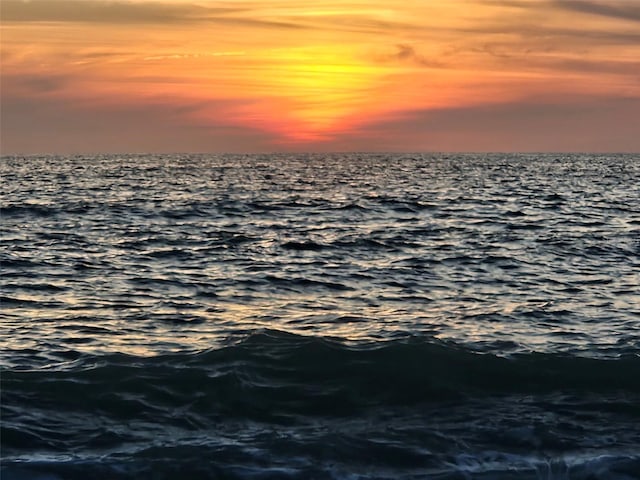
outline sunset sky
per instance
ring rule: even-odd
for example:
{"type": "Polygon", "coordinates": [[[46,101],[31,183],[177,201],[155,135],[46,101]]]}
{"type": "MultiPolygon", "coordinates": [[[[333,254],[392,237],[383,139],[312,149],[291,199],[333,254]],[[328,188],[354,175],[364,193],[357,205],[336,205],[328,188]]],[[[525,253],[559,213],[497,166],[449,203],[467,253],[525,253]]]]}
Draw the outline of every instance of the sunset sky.
{"type": "Polygon", "coordinates": [[[310,2],[243,0],[169,0],[165,2],[85,0],[1,0],[1,153],[360,151],[640,151],[640,1],[518,0],[322,0],[310,2]]]}

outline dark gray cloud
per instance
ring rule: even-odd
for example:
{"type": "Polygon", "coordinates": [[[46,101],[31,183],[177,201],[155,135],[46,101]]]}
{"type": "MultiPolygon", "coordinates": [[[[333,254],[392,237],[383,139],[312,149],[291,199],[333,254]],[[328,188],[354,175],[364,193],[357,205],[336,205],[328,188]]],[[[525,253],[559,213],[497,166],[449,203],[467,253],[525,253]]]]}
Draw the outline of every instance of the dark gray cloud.
{"type": "Polygon", "coordinates": [[[127,105],[102,105],[92,102],[47,95],[36,96],[22,95],[10,95],[3,87],[0,100],[2,104],[2,122],[0,122],[1,154],[61,153],[144,152],[155,153],[176,152],[260,152],[277,150],[277,139],[269,134],[249,127],[230,124],[222,118],[204,123],[197,123],[190,119],[191,114],[199,112],[204,108],[222,111],[229,106],[229,101],[216,101],[189,103],[175,105],[159,102],[131,102],[127,105]]]}
{"type": "Polygon", "coordinates": [[[7,73],[6,68],[2,75],[2,89],[0,89],[4,96],[9,95],[9,91],[21,95],[30,96],[34,97],[42,95],[49,96],[61,91],[73,83],[74,79],[66,73],[41,75],[29,73],[20,74],[14,73],[7,73]]]}
{"type": "Polygon", "coordinates": [[[535,11],[552,15],[556,11],[569,11],[591,15],[607,17],[615,19],[633,21],[640,21],[640,3],[636,0],[610,0],[604,1],[582,0],[481,0],[484,5],[531,11],[535,11]]]}
{"type": "Polygon", "coordinates": [[[499,104],[410,111],[399,116],[361,127],[359,131],[335,140],[333,145],[336,150],[399,151],[471,151],[544,152],[640,152],[640,138],[637,134],[637,121],[640,110],[640,97],[584,97],[565,98],[561,103],[557,98],[530,98],[499,104]]]}
{"type": "Polygon", "coordinates": [[[618,28],[598,27],[592,24],[584,25],[581,19],[562,26],[553,20],[560,15],[569,12],[605,17],[615,20],[624,20],[632,22],[640,21],[640,1],[634,0],[587,1],[579,0],[477,0],[488,6],[505,7],[503,11],[496,12],[495,18],[482,24],[459,29],[460,34],[506,34],[528,40],[554,44],[558,47],[591,46],[600,44],[637,46],[640,42],[640,32],[630,24],[620,21],[618,28]]]}
{"type": "Polygon", "coordinates": [[[314,144],[286,145],[276,136],[250,127],[227,123],[225,118],[199,123],[189,119],[205,107],[207,111],[225,111],[229,105],[227,100],[218,106],[217,101],[176,105],[153,102],[115,106],[96,105],[47,95],[36,97],[2,94],[2,153],[183,152],[257,152],[291,150],[336,151],[581,151],[604,152],[640,152],[640,138],[637,134],[637,122],[640,105],[640,97],[598,97],[544,98],[530,98],[500,104],[410,111],[336,134],[332,141],[314,144]]]}
{"type": "Polygon", "coordinates": [[[605,2],[600,2],[581,0],[555,0],[551,3],[557,8],[582,13],[601,16],[630,21],[640,22],[640,3],[636,0],[619,1],[613,0],[609,0],[605,2]]]}
{"type": "Polygon", "coordinates": [[[57,91],[65,85],[68,80],[62,76],[22,76],[20,82],[23,88],[34,92],[45,93],[49,93],[57,91]]]}

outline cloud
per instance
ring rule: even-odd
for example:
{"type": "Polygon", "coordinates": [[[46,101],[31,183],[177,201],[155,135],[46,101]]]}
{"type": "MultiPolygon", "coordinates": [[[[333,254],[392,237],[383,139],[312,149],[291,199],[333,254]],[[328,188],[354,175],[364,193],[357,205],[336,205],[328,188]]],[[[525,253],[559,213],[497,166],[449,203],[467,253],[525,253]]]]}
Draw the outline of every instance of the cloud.
{"type": "Polygon", "coordinates": [[[157,3],[153,2],[135,3],[131,1],[117,1],[97,0],[93,1],[73,0],[30,0],[26,2],[22,0],[2,0],[0,12],[4,23],[49,22],[76,23],[125,24],[161,24],[220,23],[232,25],[294,29],[303,27],[294,23],[258,18],[248,18],[240,14],[251,12],[248,6],[242,7],[214,7],[183,3],[157,3]]]}
{"type": "Polygon", "coordinates": [[[224,118],[224,112],[234,105],[232,100],[228,100],[171,104],[158,99],[110,105],[53,95],[34,96],[10,94],[2,89],[2,120],[0,124],[1,154],[60,153],[140,152],[145,153],[180,152],[255,152],[276,150],[278,139],[268,133],[249,127],[227,122],[224,118]],[[193,120],[204,108],[219,112],[219,118],[203,121],[193,120]]]}
{"type": "Polygon", "coordinates": [[[210,57],[214,58],[217,57],[230,57],[245,56],[247,52],[243,51],[222,51],[220,52],[201,53],[195,54],[174,54],[152,55],[144,57],[143,60],[147,61],[162,60],[174,60],[197,59],[205,58],[210,57]]]}
{"type": "Polygon", "coordinates": [[[540,24],[525,19],[511,18],[506,17],[490,24],[469,26],[452,29],[462,35],[474,34],[481,35],[510,35],[524,39],[530,43],[542,41],[546,44],[552,44],[557,48],[567,48],[585,46],[595,46],[603,44],[612,45],[626,45],[636,47],[640,42],[640,32],[634,31],[615,31],[598,29],[594,27],[586,27],[581,29],[540,24]]]}
{"type": "Polygon", "coordinates": [[[640,31],[619,21],[616,29],[610,24],[604,24],[596,17],[604,17],[617,21],[621,20],[635,22],[640,21],[640,3],[636,0],[612,0],[604,2],[573,0],[476,0],[478,5],[483,5],[488,8],[494,7],[491,20],[485,22],[472,24],[459,28],[461,34],[478,34],[483,35],[506,34],[531,41],[542,41],[553,44],[558,48],[571,48],[575,46],[623,45],[637,47],[640,42],[640,31]],[[579,17],[575,15],[567,16],[576,13],[588,15],[579,17]]]}
{"type": "Polygon", "coordinates": [[[629,21],[640,22],[640,4],[635,0],[620,1],[610,0],[606,2],[598,2],[582,0],[555,0],[551,3],[557,8],[582,13],[601,16],[629,21]]]}
{"type": "Polygon", "coordinates": [[[35,94],[42,93],[46,94],[58,91],[67,84],[67,79],[64,75],[49,76],[21,75],[16,79],[9,77],[3,77],[5,88],[16,80],[16,83],[23,89],[31,92],[35,94]]]}
{"type": "Polygon", "coordinates": [[[640,138],[637,134],[637,113],[640,109],[640,98],[592,97],[577,96],[560,102],[555,98],[527,98],[498,104],[424,110],[407,111],[390,118],[362,127],[359,142],[369,150],[402,151],[409,149],[416,151],[509,151],[640,152],[640,138]]]}
{"type": "Polygon", "coordinates": [[[628,76],[636,78],[640,71],[640,61],[635,60],[603,59],[599,57],[593,58],[575,53],[572,55],[567,49],[563,50],[549,45],[521,44],[515,43],[489,43],[472,49],[481,54],[486,54],[495,59],[498,65],[503,65],[511,69],[517,69],[521,72],[528,71],[547,71],[557,76],[572,73],[607,73],[628,76]]]}
{"type": "Polygon", "coordinates": [[[101,1],[62,0],[32,0],[28,2],[21,0],[4,0],[1,6],[2,22],[73,22],[118,23],[166,23],[196,21],[211,14],[210,9],[191,5],[164,4],[158,3],[142,3],[101,1]]]}
{"type": "Polygon", "coordinates": [[[478,2],[488,6],[503,7],[514,9],[545,12],[551,16],[558,11],[567,11],[628,21],[640,21],[640,4],[635,0],[607,0],[606,2],[600,1],[580,0],[483,0],[478,0],[478,2]]]}
{"type": "Polygon", "coordinates": [[[395,47],[396,51],[391,54],[380,56],[376,59],[386,62],[393,61],[404,63],[412,64],[423,67],[436,68],[441,68],[445,66],[441,61],[429,59],[417,52],[414,47],[408,44],[397,44],[395,47]]]}
{"type": "Polygon", "coordinates": [[[532,0],[466,0],[458,2],[409,0],[401,7],[390,9],[388,3],[320,0],[311,6],[290,1],[266,2],[254,0],[165,0],[169,3],[117,0],[1,0],[3,30],[3,148],[78,151],[275,150],[294,148],[326,150],[379,149],[476,150],[513,149],[640,149],[629,130],[637,121],[639,86],[640,33],[633,23],[638,9],[629,2],[532,0]],[[325,143],[286,145],[286,132],[298,128],[325,143]],[[334,130],[314,136],[313,127],[304,127],[304,118],[310,124],[331,123],[334,130]],[[362,123],[391,111],[398,115],[363,127],[362,123]],[[589,95],[626,98],[621,102],[597,100],[589,95]],[[568,101],[566,93],[584,97],[568,101]],[[417,110],[402,113],[407,106],[417,110]]]}
{"type": "Polygon", "coordinates": [[[388,115],[368,124],[355,125],[341,133],[336,131],[329,142],[286,144],[278,135],[228,121],[225,112],[238,106],[237,100],[183,101],[173,104],[157,99],[109,105],[52,95],[32,96],[28,94],[14,95],[2,91],[2,153],[181,152],[217,152],[316,151],[551,151],[640,152],[640,138],[637,134],[637,113],[640,109],[640,97],[578,96],[532,97],[490,105],[460,106],[455,108],[417,109],[388,115]],[[198,115],[204,110],[217,113],[215,117],[198,115]]]}
{"type": "Polygon", "coordinates": [[[134,0],[0,0],[1,20],[6,23],[26,23],[41,22],[119,24],[204,24],[211,23],[223,25],[271,28],[290,30],[301,29],[323,31],[332,33],[391,34],[395,32],[421,32],[424,28],[423,22],[406,22],[389,20],[372,5],[364,3],[344,3],[336,4],[325,0],[317,2],[311,7],[294,2],[282,2],[272,3],[248,0],[239,0],[235,2],[225,2],[223,6],[212,6],[223,2],[204,2],[153,1],[138,2],[134,0]],[[326,10],[332,13],[321,13],[326,10]]]}
{"type": "Polygon", "coordinates": [[[410,33],[419,33],[424,32],[425,24],[398,21],[384,20],[377,17],[375,11],[368,11],[364,9],[360,14],[347,13],[328,15],[318,15],[311,17],[292,16],[286,17],[306,28],[334,32],[347,32],[361,34],[367,34],[380,35],[391,34],[399,32],[410,33]]]}

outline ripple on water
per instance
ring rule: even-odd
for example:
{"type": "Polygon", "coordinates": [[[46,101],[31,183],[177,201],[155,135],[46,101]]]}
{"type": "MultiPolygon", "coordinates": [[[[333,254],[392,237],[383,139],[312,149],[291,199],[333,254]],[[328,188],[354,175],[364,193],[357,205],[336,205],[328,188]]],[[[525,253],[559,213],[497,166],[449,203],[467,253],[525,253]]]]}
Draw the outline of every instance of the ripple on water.
{"type": "Polygon", "coordinates": [[[630,479],[640,470],[638,363],[640,319],[640,163],[635,155],[337,155],[2,157],[1,294],[3,478],[448,478],[523,478],[630,479]]]}

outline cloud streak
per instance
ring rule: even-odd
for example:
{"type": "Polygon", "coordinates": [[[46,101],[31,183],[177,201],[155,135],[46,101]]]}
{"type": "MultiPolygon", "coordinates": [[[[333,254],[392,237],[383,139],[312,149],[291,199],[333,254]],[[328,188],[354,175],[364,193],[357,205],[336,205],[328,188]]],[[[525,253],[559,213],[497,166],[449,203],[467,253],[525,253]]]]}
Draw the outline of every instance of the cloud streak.
{"type": "Polygon", "coordinates": [[[3,22],[12,23],[36,23],[41,22],[64,23],[127,24],[146,24],[171,25],[207,23],[289,29],[303,28],[303,26],[288,22],[248,17],[242,14],[251,13],[251,10],[245,7],[214,7],[195,4],[171,3],[143,3],[97,0],[31,0],[27,2],[20,0],[3,0],[0,10],[3,22]]]}
{"type": "Polygon", "coordinates": [[[208,8],[185,4],[138,3],[126,2],[63,0],[33,0],[26,2],[19,0],[4,0],[1,5],[1,11],[3,22],[77,22],[100,23],[170,23],[199,21],[207,18],[214,13],[226,13],[234,10],[222,9],[212,10],[208,8]]]}
{"type": "Polygon", "coordinates": [[[406,44],[399,44],[395,45],[395,53],[379,56],[378,59],[383,62],[396,62],[423,67],[432,68],[442,68],[446,65],[440,61],[428,58],[417,51],[412,45],[406,44]]]}
{"type": "Polygon", "coordinates": [[[564,130],[567,149],[588,145],[579,139],[579,130],[613,148],[615,137],[622,146],[634,145],[626,125],[633,122],[627,105],[636,105],[640,95],[640,32],[635,28],[640,6],[624,1],[406,0],[398,6],[382,0],[320,0],[312,5],[289,0],[257,1],[170,0],[166,3],[137,0],[1,0],[3,35],[2,50],[3,148],[29,148],[29,137],[77,151],[72,139],[76,130],[78,144],[88,148],[87,137],[103,152],[125,124],[134,132],[135,121],[141,124],[138,138],[124,130],[122,144],[138,151],[162,148],[229,151],[246,149],[314,149],[323,150],[373,147],[383,149],[510,149],[520,148],[561,149],[564,130]],[[211,129],[211,142],[206,140],[207,127],[211,129]]]}
{"type": "Polygon", "coordinates": [[[640,4],[634,0],[621,1],[611,0],[604,2],[598,2],[582,0],[556,0],[552,2],[554,7],[575,12],[612,18],[622,20],[636,22],[640,22],[640,4]]]}
{"type": "MultiPolygon", "coordinates": [[[[466,151],[475,152],[505,151],[538,152],[542,151],[559,152],[640,152],[640,138],[634,133],[637,114],[640,109],[640,97],[590,97],[570,96],[565,103],[559,103],[557,98],[526,98],[498,104],[435,109],[405,111],[401,115],[370,124],[360,130],[358,141],[363,149],[387,151],[466,151]],[[415,132],[420,132],[420,140],[416,141],[415,132]]],[[[347,144],[354,139],[340,139],[347,144]]]]}

